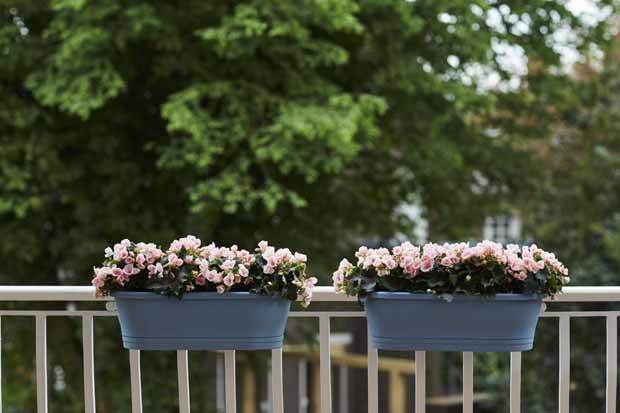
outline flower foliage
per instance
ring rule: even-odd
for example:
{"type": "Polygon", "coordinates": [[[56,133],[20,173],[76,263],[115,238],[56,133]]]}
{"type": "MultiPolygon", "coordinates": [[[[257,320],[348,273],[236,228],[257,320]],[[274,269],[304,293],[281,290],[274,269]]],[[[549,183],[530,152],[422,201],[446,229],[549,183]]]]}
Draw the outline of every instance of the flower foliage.
{"type": "Polygon", "coordinates": [[[96,288],[96,295],[101,296],[109,295],[115,291],[151,291],[160,295],[182,297],[184,293],[192,291],[215,291],[222,293],[233,291],[247,291],[262,295],[277,295],[293,301],[300,298],[303,306],[308,306],[311,300],[313,287],[317,279],[306,275],[306,255],[297,252],[293,253],[288,249],[276,249],[264,241],[260,242],[254,253],[239,248],[235,245],[228,247],[218,247],[212,243],[206,246],[201,246],[201,240],[191,235],[172,241],[166,252],[151,243],[134,243],[126,239],[110,248],[106,248],[103,266],[95,268],[92,283],[96,288]]]}
{"type": "Polygon", "coordinates": [[[363,298],[374,291],[425,292],[438,295],[448,300],[455,294],[479,295],[490,297],[500,293],[514,293],[537,294],[551,297],[561,292],[562,286],[570,281],[567,268],[551,253],[545,251],[534,245],[521,247],[514,244],[504,245],[489,241],[483,241],[472,247],[467,243],[440,244],[429,243],[420,248],[407,241],[391,250],[384,248],[373,249],[362,246],[356,253],[357,262],[356,266],[344,258],[340,263],[338,270],[333,273],[333,281],[336,291],[363,298]]]}

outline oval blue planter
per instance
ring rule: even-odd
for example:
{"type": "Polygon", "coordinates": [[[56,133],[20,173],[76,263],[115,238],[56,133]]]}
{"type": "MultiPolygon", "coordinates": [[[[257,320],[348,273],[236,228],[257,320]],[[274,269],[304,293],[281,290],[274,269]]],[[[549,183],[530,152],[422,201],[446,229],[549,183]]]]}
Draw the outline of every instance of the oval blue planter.
{"type": "Polygon", "coordinates": [[[163,296],[150,292],[115,292],[114,296],[118,311],[124,347],[130,349],[153,350],[223,350],[227,349],[250,350],[282,348],[285,327],[291,302],[280,297],[263,296],[247,292],[236,292],[221,294],[213,292],[196,292],[186,293],[181,300],[163,296]]]}
{"type": "Polygon", "coordinates": [[[538,295],[499,294],[492,298],[474,296],[456,295],[450,303],[431,294],[398,292],[376,292],[369,295],[365,305],[369,331],[373,346],[380,349],[395,350],[414,350],[496,352],[523,351],[532,349],[535,331],[542,302],[538,295]]]}

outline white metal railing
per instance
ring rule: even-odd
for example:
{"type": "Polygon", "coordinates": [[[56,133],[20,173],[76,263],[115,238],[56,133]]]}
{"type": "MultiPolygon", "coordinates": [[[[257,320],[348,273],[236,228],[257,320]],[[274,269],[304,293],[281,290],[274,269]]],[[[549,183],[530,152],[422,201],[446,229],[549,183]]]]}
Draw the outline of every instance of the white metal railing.
{"type": "MultiPolygon", "coordinates": [[[[36,367],[37,413],[47,413],[47,317],[81,317],[83,325],[83,364],[85,413],[95,413],[94,343],[93,328],[95,318],[116,316],[112,303],[106,303],[107,311],[85,310],[0,310],[0,318],[14,316],[29,316],[35,318],[36,338],[36,367]]],[[[570,371],[570,322],[572,318],[583,317],[606,318],[606,413],[616,413],[617,365],[617,322],[620,311],[542,311],[541,317],[559,318],[559,413],[569,413],[570,371]]],[[[320,413],[332,413],[330,342],[330,319],[340,317],[364,317],[363,311],[311,311],[291,312],[290,317],[319,318],[320,413]]],[[[49,301],[71,302],[76,301],[113,301],[111,297],[95,298],[93,287],[47,286],[0,286],[0,302],[49,301]]],[[[553,301],[559,302],[620,302],[620,287],[566,287],[563,294],[553,301]]],[[[271,373],[272,408],[274,413],[283,413],[283,372],[282,349],[272,350],[271,373]]],[[[190,387],[188,369],[188,352],[180,349],[177,353],[179,404],[180,413],[190,413],[190,387]]],[[[426,413],[426,355],[424,351],[415,351],[415,413],[426,413]]],[[[129,350],[132,413],[142,413],[140,350],[129,350]]],[[[510,413],[521,413],[521,353],[513,352],[510,356],[510,413]]],[[[236,413],[235,373],[235,351],[224,351],[225,379],[225,413],[236,413]]],[[[379,362],[378,351],[368,346],[368,413],[378,413],[378,368],[379,362]]],[[[463,352],[463,413],[473,413],[474,398],[473,385],[473,353],[463,352]]],[[[333,287],[316,287],[313,302],[344,302],[356,299],[334,293],[333,287]]]]}

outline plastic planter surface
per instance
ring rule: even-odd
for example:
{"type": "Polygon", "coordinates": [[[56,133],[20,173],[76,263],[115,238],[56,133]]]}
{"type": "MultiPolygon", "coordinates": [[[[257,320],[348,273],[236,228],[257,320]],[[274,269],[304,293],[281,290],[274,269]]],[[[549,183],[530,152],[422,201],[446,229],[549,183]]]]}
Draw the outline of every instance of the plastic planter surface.
{"type": "Polygon", "coordinates": [[[115,292],[114,296],[118,310],[124,348],[130,349],[153,350],[224,350],[229,349],[250,350],[282,348],[285,327],[290,307],[290,301],[279,297],[262,296],[247,292],[236,292],[221,294],[213,292],[198,292],[186,293],[181,300],[162,296],[149,292],[115,292]]]}
{"type": "Polygon", "coordinates": [[[376,292],[369,295],[365,307],[371,341],[375,348],[391,350],[408,350],[498,352],[524,351],[532,349],[535,331],[542,302],[538,295],[499,294],[492,298],[474,296],[456,295],[450,303],[431,294],[396,292],[376,292]]]}

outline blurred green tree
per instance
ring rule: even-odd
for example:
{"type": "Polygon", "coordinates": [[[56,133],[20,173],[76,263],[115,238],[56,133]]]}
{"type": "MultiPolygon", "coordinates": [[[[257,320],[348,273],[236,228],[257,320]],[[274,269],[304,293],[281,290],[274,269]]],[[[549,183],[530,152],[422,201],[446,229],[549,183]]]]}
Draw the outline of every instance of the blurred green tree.
{"type": "MultiPolygon", "coordinates": [[[[575,17],[562,3],[542,0],[496,2],[449,0],[272,0],[240,1],[0,0],[0,235],[1,283],[23,284],[87,283],[90,267],[99,260],[105,246],[123,237],[164,242],[189,232],[208,240],[250,247],[262,238],[309,253],[311,269],[324,275],[361,240],[391,240],[397,233],[410,237],[415,223],[402,207],[409,204],[421,205],[433,239],[471,238],[485,217],[533,188],[545,177],[532,147],[547,138],[569,108],[581,103],[578,82],[563,71],[557,33],[569,31],[571,44],[583,54],[606,49],[610,37],[606,21],[592,24],[575,17]]],[[[63,365],[81,368],[68,355],[77,351],[55,355],[63,365]]],[[[128,394],[118,393],[118,403],[105,408],[117,412],[128,394]]],[[[67,337],[67,347],[80,345],[67,337]]],[[[107,367],[120,371],[112,360],[107,367]]]]}
{"type": "MultiPolygon", "coordinates": [[[[617,195],[620,191],[620,69],[620,43],[616,37],[603,60],[596,62],[585,62],[577,68],[576,77],[579,81],[579,102],[562,112],[552,127],[555,133],[533,146],[532,152],[544,167],[538,184],[520,202],[522,210],[527,211],[526,233],[549,249],[557,251],[571,270],[572,283],[583,285],[618,285],[620,278],[620,199],[617,195]]],[[[576,319],[572,324],[577,337],[571,350],[573,367],[580,379],[575,380],[571,404],[578,410],[590,409],[597,405],[603,407],[605,398],[604,357],[604,324],[602,320],[597,323],[590,320],[576,319]]],[[[526,396],[543,412],[555,408],[554,402],[531,388],[526,396]]],[[[556,341],[554,324],[549,335],[540,334],[539,344],[551,348],[556,341]]],[[[544,353],[533,352],[531,364],[544,364],[544,353]]],[[[527,371],[525,380],[537,380],[535,372],[527,371]]]]}

